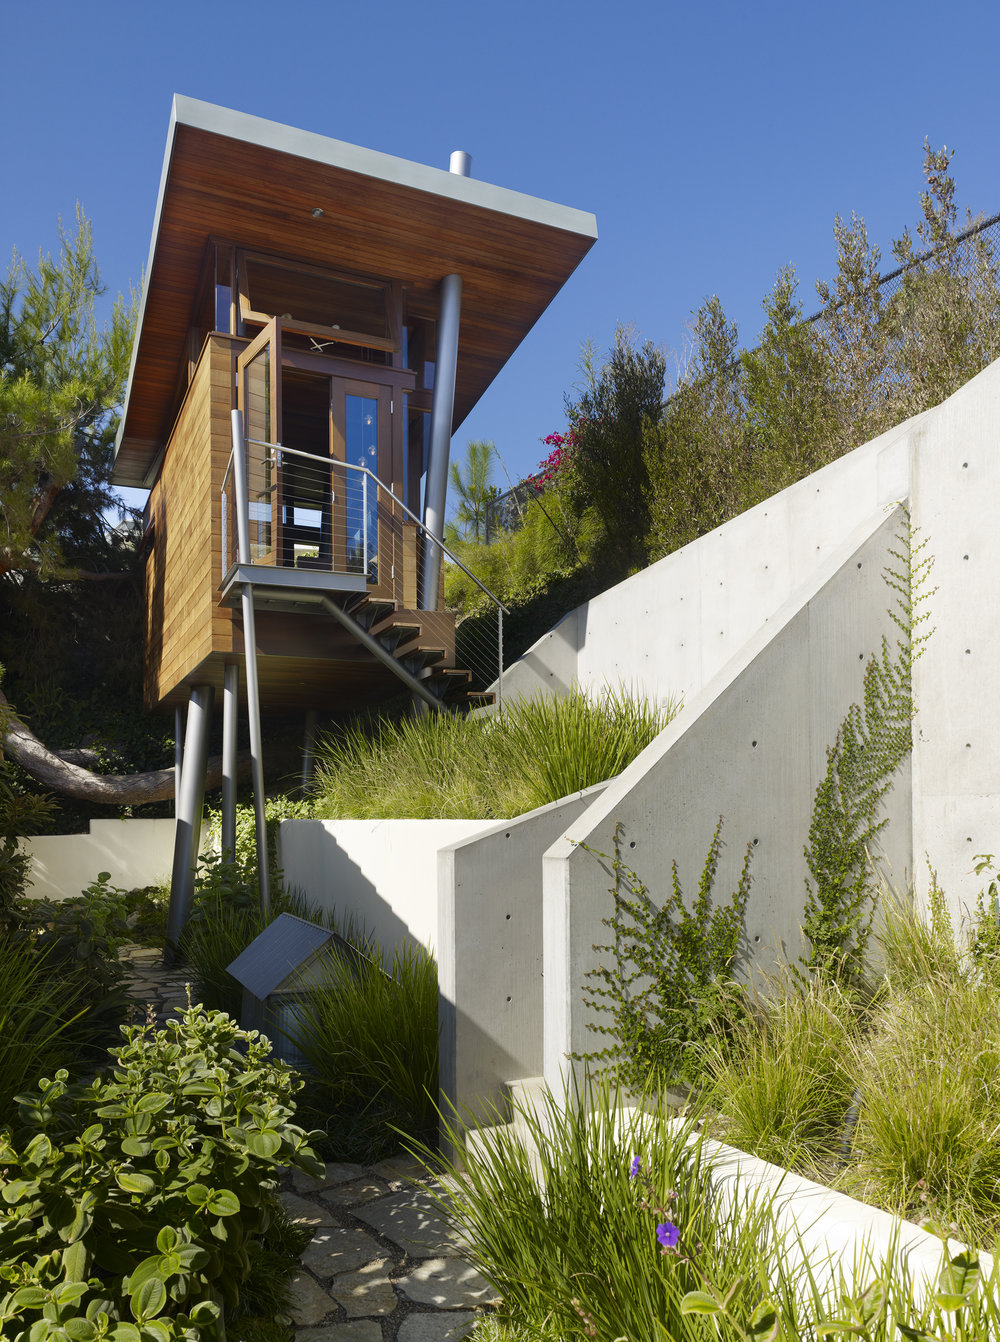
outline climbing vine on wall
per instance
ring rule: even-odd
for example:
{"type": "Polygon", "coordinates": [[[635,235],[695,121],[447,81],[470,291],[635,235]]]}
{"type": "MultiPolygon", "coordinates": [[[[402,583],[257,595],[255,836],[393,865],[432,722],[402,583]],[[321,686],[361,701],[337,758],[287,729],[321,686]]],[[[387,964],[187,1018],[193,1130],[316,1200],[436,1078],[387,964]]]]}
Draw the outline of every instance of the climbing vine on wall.
{"type": "Polygon", "coordinates": [[[672,868],[671,888],[658,906],[638,876],[623,863],[620,845],[622,826],[616,824],[613,856],[594,854],[611,862],[614,879],[612,913],[602,921],[612,934],[609,942],[593,947],[603,962],[588,973],[583,989],[587,1006],[602,1018],[588,1023],[588,1029],[613,1040],[603,1049],[574,1056],[581,1061],[608,1063],[614,1080],[635,1090],[654,1082],[694,1081],[700,1068],[698,1048],[721,1020],[726,1001],[737,989],[731,974],[744,932],[744,916],[749,893],[752,844],[748,846],[739,881],[728,902],[713,905],[712,895],[722,844],[722,817],[718,819],[691,909],[684,902],[676,861],[672,868]]]}
{"type": "Polygon", "coordinates": [[[803,927],[810,951],[801,961],[809,970],[848,981],[861,977],[875,904],[876,874],[872,859],[875,843],[888,822],[882,806],[898,769],[912,748],[912,721],[915,711],[912,690],[912,668],[933,631],[926,627],[929,573],[934,559],[925,554],[927,540],[918,541],[907,512],[905,526],[884,577],[895,598],[888,612],[899,630],[894,646],[883,636],[879,654],[871,657],[864,671],[862,701],[851,705],[827,754],[826,772],[816,791],[805,857],[809,871],[803,927]]]}

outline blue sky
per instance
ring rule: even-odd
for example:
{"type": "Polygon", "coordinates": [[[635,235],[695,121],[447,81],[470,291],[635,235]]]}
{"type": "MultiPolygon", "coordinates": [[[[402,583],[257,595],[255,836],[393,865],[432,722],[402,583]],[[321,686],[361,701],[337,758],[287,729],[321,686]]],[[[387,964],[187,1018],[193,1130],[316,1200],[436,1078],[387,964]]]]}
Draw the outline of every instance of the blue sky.
{"type": "Polygon", "coordinates": [[[985,3],[776,3],[518,0],[495,4],[380,1],[234,5],[176,0],[170,7],[97,0],[88,5],[18,1],[5,13],[0,170],[0,255],[16,246],[30,257],[55,246],[57,217],[71,220],[78,200],[92,219],[99,262],[112,292],[138,280],[147,253],[172,94],[179,92],[444,168],[454,147],[471,152],[473,176],[596,213],[600,240],[453,441],[455,454],[471,436],[493,439],[515,480],[546,454],[539,439],[564,426],[563,399],[577,381],[581,342],[608,348],[617,322],[626,322],[669,351],[668,368],[684,357],[687,322],[704,298],[716,292],[750,344],[761,326],[760,303],[781,265],[796,264],[805,311],[815,310],[814,281],[833,274],[833,216],[860,213],[888,259],[890,240],[918,218],[923,140],[953,146],[960,204],[990,214],[1000,211],[999,6],[985,3]]]}

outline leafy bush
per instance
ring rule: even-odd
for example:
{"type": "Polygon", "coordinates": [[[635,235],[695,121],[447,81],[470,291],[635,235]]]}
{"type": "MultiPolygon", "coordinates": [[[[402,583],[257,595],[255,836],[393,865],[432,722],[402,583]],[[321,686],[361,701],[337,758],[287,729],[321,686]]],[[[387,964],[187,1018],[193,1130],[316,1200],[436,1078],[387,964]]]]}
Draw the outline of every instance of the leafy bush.
{"type": "Polygon", "coordinates": [[[678,707],[672,702],[660,708],[622,690],[594,698],[578,690],[557,699],[519,700],[494,716],[424,715],[395,722],[382,719],[356,725],[339,737],[327,739],[320,747],[315,814],[327,818],[364,817],[508,817],[541,806],[618,774],[666,726],[678,707]]]}
{"type": "Polygon", "coordinates": [[[398,1148],[400,1131],[433,1146],[437,1123],[438,1063],[438,981],[435,960],[420,948],[408,945],[395,949],[390,960],[379,947],[359,957],[328,956],[319,983],[304,1002],[288,1036],[304,1057],[307,1081],[306,1102],[311,1123],[327,1127],[325,1150],[338,1159],[377,1160],[398,1148]]]}
{"type": "Polygon", "coordinates": [[[609,961],[588,972],[583,989],[587,1006],[611,1023],[588,1022],[588,1029],[613,1039],[607,1047],[581,1056],[581,1060],[610,1063],[613,1078],[636,1091],[652,1084],[697,1081],[702,1065],[701,1046],[723,1020],[739,990],[731,975],[744,931],[744,915],[749,892],[752,845],[748,845],[741,876],[728,903],[712,906],[711,896],[722,842],[720,818],[713,835],[692,908],[686,908],[675,862],[670,890],[657,905],[637,875],[622,863],[619,840],[620,827],[616,826],[613,857],[596,853],[611,863],[614,878],[612,914],[602,921],[614,939],[593,949],[609,961]]]}
{"type": "MultiPolygon", "coordinates": [[[[124,1342],[161,1342],[191,1325],[207,1338],[226,1336],[223,1321],[236,1320],[259,1285],[260,1268],[274,1276],[273,1225],[285,1234],[277,1193],[277,1172],[289,1165],[315,1175],[322,1171],[304,1131],[292,1124],[292,1097],[299,1084],[289,1069],[268,1060],[268,1042],[242,1032],[225,1016],[192,1007],[164,1030],[127,1029],[125,1044],[114,1052],[113,1072],[87,1086],[71,1086],[64,1071],[18,1099],[22,1129],[16,1136],[0,1135],[0,1280],[9,1288],[0,1306],[5,1333],[15,1325],[33,1338],[56,1333],[86,1342],[116,1324],[134,1326],[114,1334],[124,1342]]],[[[294,1256],[284,1263],[286,1278],[294,1269],[294,1256]]]]}

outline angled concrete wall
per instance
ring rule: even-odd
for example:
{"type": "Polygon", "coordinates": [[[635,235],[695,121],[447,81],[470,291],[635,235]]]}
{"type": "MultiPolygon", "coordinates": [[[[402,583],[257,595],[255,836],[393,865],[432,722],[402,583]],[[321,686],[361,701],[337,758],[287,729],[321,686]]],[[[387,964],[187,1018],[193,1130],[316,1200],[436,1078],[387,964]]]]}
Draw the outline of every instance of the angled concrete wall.
{"type": "MultiPolygon", "coordinates": [[[[718,816],[724,816],[723,848],[713,895],[726,900],[737,882],[748,842],[753,847],[752,884],[746,918],[748,959],[771,961],[776,954],[795,960],[801,951],[800,925],[807,872],[803,855],[815,789],[825,770],[827,750],[849,705],[860,697],[864,663],[896,629],[889,619],[883,573],[905,518],[900,508],[875,510],[823,562],[662,733],[545,854],[543,868],[545,1077],[554,1088],[561,1086],[569,1055],[595,1049],[582,987],[598,960],[594,945],[605,940],[613,873],[594,853],[612,853],[616,825],[622,826],[622,855],[656,900],[656,890],[667,890],[675,860],[684,892],[694,895],[718,816]]],[[[910,798],[905,774],[890,794],[886,854],[897,873],[911,866],[910,798]]]]}
{"type": "Polygon", "coordinates": [[[505,1103],[505,1083],[541,1072],[543,1061],[541,1022],[543,1007],[542,920],[542,853],[606,789],[603,783],[565,799],[488,828],[441,849],[438,858],[439,892],[439,961],[442,1093],[454,1106],[480,1116],[505,1103]]]}
{"type": "Polygon", "coordinates": [[[924,416],[918,416],[606,591],[569,614],[504,673],[504,696],[508,699],[538,693],[563,693],[575,683],[588,690],[621,683],[639,688],[651,698],[697,694],[725,664],[875,509],[902,501],[909,495],[911,435],[924,416]]]}

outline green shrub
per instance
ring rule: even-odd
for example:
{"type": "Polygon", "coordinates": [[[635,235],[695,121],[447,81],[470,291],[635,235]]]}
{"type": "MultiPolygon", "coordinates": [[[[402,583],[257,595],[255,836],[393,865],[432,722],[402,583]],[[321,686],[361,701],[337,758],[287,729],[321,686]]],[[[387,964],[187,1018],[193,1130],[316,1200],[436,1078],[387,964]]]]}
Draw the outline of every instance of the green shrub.
{"type": "Polygon", "coordinates": [[[713,835],[692,907],[686,907],[675,862],[671,888],[657,905],[640,879],[620,858],[620,825],[615,828],[613,857],[595,853],[610,863],[614,877],[612,913],[602,921],[614,939],[592,948],[607,961],[589,972],[583,988],[585,1004],[602,1019],[588,1023],[587,1029],[612,1039],[606,1048],[577,1056],[582,1061],[609,1063],[614,1079],[633,1090],[680,1081],[693,1082],[701,1077],[702,1046],[727,1017],[741,991],[731,975],[744,930],[744,915],[749,892],[752,845],[748,845],[741,875],[728,903],[712,905],[712,892],[722,843],[720,818],[713,835]]]}
{"type": "MultiPolygon", "coordinates": [[[[125,1045],[114,1051],[112,1073],[86,1086],[71,1086],[64,1071],[18,1099],[22,1128],[16,1136],[0,1135],[0,1280],[9,1290],[0,1305],[5,1334],[14,1326],[35,1338],[49,1335],[51,1322],[61,1323],[62,1335],[84,1340],[96,1336],[101,1313],[114,1323],[137,1325],[148,1342],[160,1342],[187,1327],[183,1315],[207,1338],[226,1336],[222,1323],[237,1319],[261,1288],[261,1274],[275,1279],[272,1226],[288,1241],[277,1197],[278,1170],[289,1165],[315,1175],[321,1170],[305,1132],[292,1124],[292,1097],[299,1084],[288,1068],[270,1062],[268,1041],[241,1032],[227,1017],[193,1007],[163,1030],[127,1029],[125,1045]]],[[[123,1342],[140,1342],[138,1333],[118,1332],[123,1342]]],[[[285,1280],[295,1268],[293,1256],[284,1262],[285,1280]]]]}
{"type": "Polygon", "coordinates": [[[331,954],[325,961],[318,987],[309,994],[288,1034],[305,1059],[309,1121],[326,1128],[325,1150],[339,1159],[377,1160],[398,1148],[400,1132],[432,1146],[437,1125],[438,1061],[438,981],[435,960],[421,948],[408,945],[396,949],[390,959],[379,947],[355,958],[331,954]]]}
{"type": "Polygon", "coordinates": [[[568,695],[550,699],[518,700],[496,715],[427,714],[394,722],[384,719],[359,724],[320,745],[315,813],[325,818],[442,817],[492,818],[514,816],[615,776],[657,736],[677,710],[676,701],[657,707],[622,689],[591,697],[576,689],[568,695]]]}
{"type": "Polygon", "coordinates": [[[855,1008],[838,986],[819,980],[806,985],[788,973],[772,981],[750,1011],[745,1009],[707,1044],[704,1055],[709,1100],[720,1116],[715,1130],[728,1142],[759,1157],[812,1176],[818,1163],[827,1166],[839,1157],[854,1086],[849,1047],[860,1031],[855,1008]]]}

